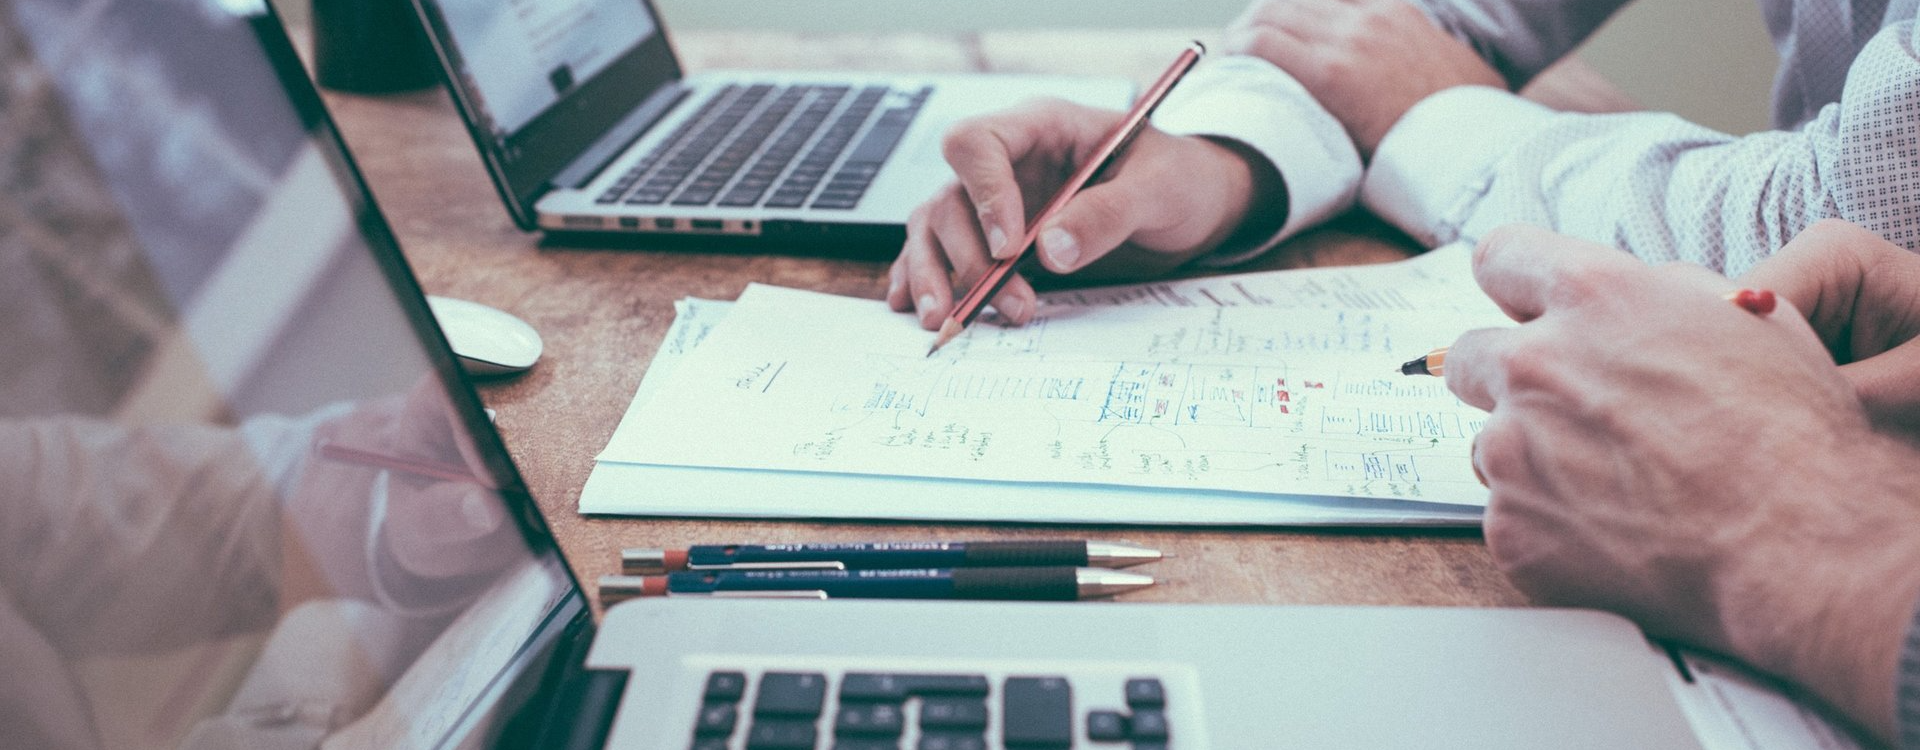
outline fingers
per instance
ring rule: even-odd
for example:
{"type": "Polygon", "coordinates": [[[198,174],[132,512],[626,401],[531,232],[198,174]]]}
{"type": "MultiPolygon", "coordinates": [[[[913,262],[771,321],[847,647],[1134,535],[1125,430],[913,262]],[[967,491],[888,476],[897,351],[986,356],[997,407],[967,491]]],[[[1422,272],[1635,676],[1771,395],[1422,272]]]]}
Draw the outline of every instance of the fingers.
{"type": "Polygon", "coordinates": [[[1463,402],[1490,413],[1507,391],[1507,363],[1515,359],[1512,354],[1520,329],[1476,329],[1463,334],[1447,349],[1444,374],[1447,387],[1463,402]]]}
{"type": "Polygon", "coordinates": [[[426,578],[450,578],[490,569],[485,560],[501,555],[492,537],[509,526],[504,503],[490,492],[476,486],[449,482],[438,482],[415,488],[404,488],[396,481],[388,508],[386,538],[406,542],[392,545],[391,554],[409,573],[426,578]]]}
{"type": "Polygon", "coordinates": [[[1841,367],[1841,373],[1850,383],[1876,425],[1898,429],[1907,433],[1920,435],[1920,379],[1913,376],[1920,371],[1920,339],[1913,339],[1884,353],[1841,367]]]}
{"type": "Polygon", "coordinates": [[[951,267],[930,224],[930,208],[923,207],[910,219],[907,238],[896,264],[904,264],[902,273],[905,293],[922,327],[931,330],[936,329],[951,303],[951,267]]]}
{"type": "MultiPolygon", "coordinates": [[[[914,311],[923,329],[936,330],[952,310],[956,292],[972,288],[993,265],[971,204],[959,186],[951,186],[913,215],[908,225],[908,238],[890,271],[888,302],[895,311],[914,311]]],[[[991,302],[1008,322],[1017,325],[1030,321],[1037,308],[1037,296],[1028,282],[1017,276],[1008,280],[991,302]]]]}
{"type": "Polygon", "coordinates": [[[1041,228],[1038,244],[1038,260],[1050,271],[1062,274],[1074,272],[1115,249],[1132,237],[1149,214],[1165,210],[1173,201],[1156,201],[1140,193],[1141,181],[1114,180],[1087,188],[1075,196],[1041,228]]]}
{"type": "Polygon", "coordinates": [[[1621,273],[1645,268],[1640,262],[1622,252],[1527,225],[1513,224],[1490,231],[1477,246],[1473,259],[1474,276],[1487,295],[1517,322],[1535,320],[1551,306],[1581,306],[1621,289],[1621,273]]]}
{"type": "Polygon", "coordinates": [[[1825,220],[1805,229],[1774,256],[1740,277],[1743,286],[1771,290],[1805,312],[1809,323],[1840,362],[1867,359],[1905,343],[1920,332],[1920,258],[1867,230],[1839,220],[1825,220]]]}
{"type": "Polygon", "coordinates": [[[943,154],[955,173],[973,210],[987,248],[992,258],[1008,258],[1024,249],[1015,245],[1026,233],[1027,204],[1016,166],[1072,144],[1080,129],[1077,123],[1093,111],[1065,103],[1048,100],[1007,112],[963,121],[950,130],[943,142],[943,154]]]}

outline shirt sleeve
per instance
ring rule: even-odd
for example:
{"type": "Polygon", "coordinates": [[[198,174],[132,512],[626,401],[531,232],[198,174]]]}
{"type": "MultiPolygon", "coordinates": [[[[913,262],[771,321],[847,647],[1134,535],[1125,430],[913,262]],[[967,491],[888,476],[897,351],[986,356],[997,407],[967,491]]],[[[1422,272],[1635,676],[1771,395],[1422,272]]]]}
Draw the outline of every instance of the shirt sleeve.
{"type": "Polygon", "coordinates": [[[1473,48],[1508,81],[1509,87],[1516,90],[1583,42],[1629,0],[1412,0],[1440,27],[1473,48]]]}
{"type": "Polygon", "coordinates": [[[1222,56],[1205,61],[1188,75],[1154,114],[1154,125],[1174,135],[1195,135],[1237,142],[1266,159],[1279,173],[1287,194],[1286,218],[1276,234],[1234,247],[1222,247],[1197,261],[1203,265],[1228,266],[1255,258],[1292,235],[1345,211],[1355,203],[1362,171],[1358,153],[1339,121],[1316,102],[1294,78],[1264,60],[1248,56],[1222,56]]]}
{"type": "Polygon", "coordinates": [[[1688,260],[1734,276],[1771,254],[1808,225],[1825,218],[1842,218],[1910,249],[1920,248],[1920,139],[1911,122],[1920,103],[1920,60],[1915,57],[1913,21],[1883,29],[1864,49],[1851,68],[1841,101],[1827,107],[1802,129],[1733,137],[1658,112],[1599,115],[1552,112],[1495,89],[1464,87],[1441,92],[1417,104],[1385,137],[1365,178],[1360,202],[1428,245],[1475,238],[1499,224],[1525,222],[1627,250],[1649,261],[1688,260]]]}

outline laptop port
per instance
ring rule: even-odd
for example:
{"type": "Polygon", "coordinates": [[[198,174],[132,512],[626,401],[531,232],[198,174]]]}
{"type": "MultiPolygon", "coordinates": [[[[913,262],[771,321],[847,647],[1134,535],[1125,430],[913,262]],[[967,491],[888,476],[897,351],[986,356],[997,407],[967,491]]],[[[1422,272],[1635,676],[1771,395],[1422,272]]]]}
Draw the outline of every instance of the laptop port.
{"type": "Polygon", "coordinates": [[[658,218],[654,220],[654,225],[656,229],[665,230],[673,230],[677,228],[677,220],[672,218],[658,218]]]}
{"type": "Polygon", "coordinates": [[[723,220],[691,220],[690,225],[692,229],[702,231],[723,231],[725,227],[723,220]]]}
{"type": "Polygon", "coordinates": [[[637,217],[621,217],[618,222],[622,228],[633,229],[638,229],[642,221],[637,217]]]}

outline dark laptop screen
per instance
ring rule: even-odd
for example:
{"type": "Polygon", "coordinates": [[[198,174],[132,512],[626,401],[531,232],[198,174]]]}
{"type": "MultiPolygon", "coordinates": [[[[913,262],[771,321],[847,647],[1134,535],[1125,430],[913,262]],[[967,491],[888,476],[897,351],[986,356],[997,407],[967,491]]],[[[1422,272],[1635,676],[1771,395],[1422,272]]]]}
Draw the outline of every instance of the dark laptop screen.
{"type": "Polygon", "coordinates": [[[532,205],[551,180],[647,98],[681,76],[654,9],[643,0],[414,0],[443,64],[458,104],[497,184],[522,227],[532,227],[532,205]]]}
{"type": "Polygon", "coordinates": [[[581,611],[577,590],[471,391],[461,380],[383,223],[368,202],[283,33],[259,0],[0,0],[0,501],[0,746],[41,748],[440,747],[491,721],[504,680],[559,618],[581,611]]]}

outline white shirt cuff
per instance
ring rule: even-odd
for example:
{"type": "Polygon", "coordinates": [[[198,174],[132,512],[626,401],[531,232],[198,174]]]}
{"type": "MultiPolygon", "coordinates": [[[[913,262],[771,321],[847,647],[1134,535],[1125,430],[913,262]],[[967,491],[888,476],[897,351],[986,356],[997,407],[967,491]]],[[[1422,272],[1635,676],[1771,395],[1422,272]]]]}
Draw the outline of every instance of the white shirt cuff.
{"type": "Polygon", "coordinates": [[[1291,76],[1261,58],[1224,55],[1207,61],[1189,73],[1154,115],[1154,125],[1173,135],[1213,137],[1240,143],[1269,160],[1286,186],[1289,202],[1287,219],[1275,235],[1232,247],[1220,247],[1197,262],[1219,266],[1237,264],[1257,257],[1292,235],[1348,209],[1355,201],[1361,176],[1360,157],[1341,124],[1291,76]]]}
{"type": "Polygon", "coordinates": [[[1360,203],[1429,248],[1460,240],[1460,228],[1471,208],[1489,189],[1494,167],[1524,137],[1542,127],[1556,112],[1503,90],[1475,85],[1445,89],[1417,103],[1386,133],[1369,166],[1360,189],[1360,203]]]}

